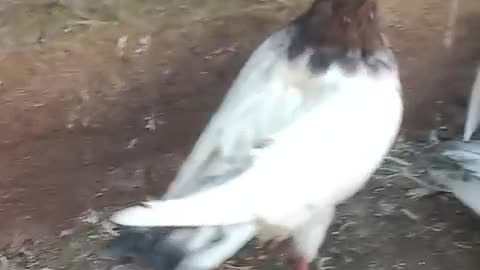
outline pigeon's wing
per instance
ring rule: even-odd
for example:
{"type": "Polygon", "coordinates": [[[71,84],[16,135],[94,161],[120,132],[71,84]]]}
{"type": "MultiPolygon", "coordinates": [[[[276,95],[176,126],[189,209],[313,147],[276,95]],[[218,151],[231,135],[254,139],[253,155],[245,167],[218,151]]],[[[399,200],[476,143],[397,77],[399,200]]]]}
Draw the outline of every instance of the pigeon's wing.
{"type": "Polygon", "coordinates": [[[275,33],[263,42],[253,53],[242,69],[225,97],[223,102],[201,135],[167,191],[165,198],[176,198],[193,193],[205,188],[221,184],[249,168],[254,160],[254,152],[268,145],[274,134],[289,126],[300,112],[303,101],[301,93],[288,90],[289,81],[294,79],[289,73],[293,67],[289,63],[287,59],[287,51],[294,29],[286,28],[275,33]]]}
{"type": "MultiPolygon", "coordinates": [[[[217,113],[212,118],[198,140],[163,198],[180,198],[206,188],[225,183],[250,167],[254,159],[255,151],[267,146],[271,135],[288,126],[294,119],[302,102],[298,93],[283,91],[289,77],[284,75],[290,68],[287,62],[287,48],[290,42],[293,29],[285,28],[272,34],[257,47],[238,75],[217,113]]],[[[133,253],[138,253],[144,256],[159,269],[214,269],[222,262],[231,256],[255,235],[256,229],[255,224],[242,224],[238,225],[215,227],[137,229],[133,227],[123,227],[120,237],[111,242],[105,253],[109,256],[120,257],[133,253]]]]}
{"type": "MultiPolygon", "coordinates": [[[[288,48],[295,30],[291,28],[286,28],[273,34],[261,44],[246,63],[226,95],[223,102],[206,127],[173,181],[163,199],[176,199],[191,195],[208,188],[226,183],[249,169],[258,158],[258,154],[269,147],[275,139],[276,135],[289,127],[298,117],[306,112],[313,101],[307,99],[306,94],[310,94],[309,99],[318,98],[322,91],[311,92],[298,90],[297,86],[310,77],[306,57],[301,57],[295,61],[289,61],[288,56],[288,48]]],[[[114,215],[112,219],[120,224],[118,215],[114,215]]]]}
{"type": "Polygon", "coordinates": [[[464,130],[464,141],[469,141],[472,135],[477,129],[480,122],[480,66],[477,70],[476,77],[472,89],[467,112],[465,125],[464,130]]]}

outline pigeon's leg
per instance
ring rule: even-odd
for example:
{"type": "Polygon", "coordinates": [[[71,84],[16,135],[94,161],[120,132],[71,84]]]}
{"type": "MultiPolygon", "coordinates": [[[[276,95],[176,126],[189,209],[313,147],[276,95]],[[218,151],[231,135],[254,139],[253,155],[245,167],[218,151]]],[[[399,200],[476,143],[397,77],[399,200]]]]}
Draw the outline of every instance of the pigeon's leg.
{"type": "Polygon", "coordinates": [[[309,263],[308,262],[306,258],[302,256],[297,256],[299,257],[294,257],[289,259],[289,263],[292,267],[295,270],[308,270],[309,263]]]}
{"type": "MultiPolygon", "coordinates": [[[[289,253],[289,249],[291,244],[290,238],[286,240],[270,240],[265,243],[265,248],[271,253],[289,253]]],[[[295,270],[308,270],[308,266],[309,264],[305,257],[301,256],[292,256],[290,255],[287,259],[288,264],[295,270]]]]}
{"type": "Polygon", "coordinates": [[[312,262],[317,256],[318,250],[323,243],[328,230],[335,214],[335,207],[326,207],[328,208],[315,209],[310,220],[295,230],[293,237],[293,258],[291,258],[292,265],[294,270],[308,270],[308,264],[312,262]]]}

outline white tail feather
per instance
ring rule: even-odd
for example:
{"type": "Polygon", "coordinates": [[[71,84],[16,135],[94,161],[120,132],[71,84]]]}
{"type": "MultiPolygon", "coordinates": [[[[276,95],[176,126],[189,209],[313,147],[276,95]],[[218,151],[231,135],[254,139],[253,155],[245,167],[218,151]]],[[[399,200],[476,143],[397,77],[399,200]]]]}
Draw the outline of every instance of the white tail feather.
{"type": "Polygon", "coordinates": [[[126,226],[153,227],[165,227],[172,226],[176,227],[203,226],[213,226],[230,225],[244,223],[251,221],[255,218],[253,207],[249,205],[248,198],[244,200],[240,200],[238,196],[232,195],[230,191],[229,185],[222,185],[192,195],[184,198],[172,200],[162,200],[144,202],[145,206],[136,206],[124,209],[119,211],[112,216],[111,220],[115,223],[126,226]]]}
{"type": "Polygon", "coordinates": [[[480,68],[478,68],[476,76],[475,81],[472,88],[469,104],[465,123],[464,132],[464,141],[470,141],[472,135],[478,127],[480,120],[480,68]]]}

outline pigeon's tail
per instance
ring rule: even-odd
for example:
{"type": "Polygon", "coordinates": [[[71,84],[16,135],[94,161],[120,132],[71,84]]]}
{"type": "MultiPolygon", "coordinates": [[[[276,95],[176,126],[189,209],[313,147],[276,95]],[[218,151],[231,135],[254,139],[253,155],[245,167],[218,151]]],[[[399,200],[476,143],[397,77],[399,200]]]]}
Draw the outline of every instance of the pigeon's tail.
{"type": "Polygon", "coordinates": [[[478,68],[476,76],[471,92],[466,118],[464,130],[464,141],[469,141],[476,130],[480,122],[480,67],[478,68]]]}
{"type": "Polygon", "coordinates": [[[163,228],[162,230],[151,230],[127,228],[122,228],[119,236],[109,242],[105,248],[101,251],[101,257],[115,259],[120,261],[128,257],[139,257],[157,270],[170,269],[175,269],[187,254],[183,248],[168,240],[168,234],[171,230],[163,228]]]}
{"type": "Polygon", "coordinates": [[[130,207],[116,212],[110,219],[115,223],[123,226],[142,227],[186,227],[209,226],[225,226],[253,222],[257,217],[256,212],[259,206],[254,204],[254,199],[245,198],[244,194],[250,194],[245,191],[245,187],[242,182],[236,184],[234,180],[222,185],[216,186],[181,198],[168,200],[154,200],[142,203],[144,205],[130,207]]]}
{"type": "Polygon", "coordinates": [[[167,228],[151,229],[123,228],[117,238],[110,241],[102,252],[102,256],[117,259],[122,259],[131,256],[136,257],[141,259],[156,270],[206,270],[213,269],[219,266],[226,260],[232,256],[250,240],[255,236],[255,226],[251,224],[238,225],[225,227],[180,228],[171,229],[167,228]]]}

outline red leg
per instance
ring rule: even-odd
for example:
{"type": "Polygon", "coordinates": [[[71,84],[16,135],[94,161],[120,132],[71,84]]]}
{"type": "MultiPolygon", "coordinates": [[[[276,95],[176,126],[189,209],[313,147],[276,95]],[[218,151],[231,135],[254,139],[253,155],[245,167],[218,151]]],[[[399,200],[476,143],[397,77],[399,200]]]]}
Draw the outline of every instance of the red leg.
{"type": "Polygon", "coordinates": [[[309,266],[307,261],[304,257],[298,256],[300,257],[294,257],[289,260],[291,265],[292,265],[293,270],[308,270],[309,266]]]}

